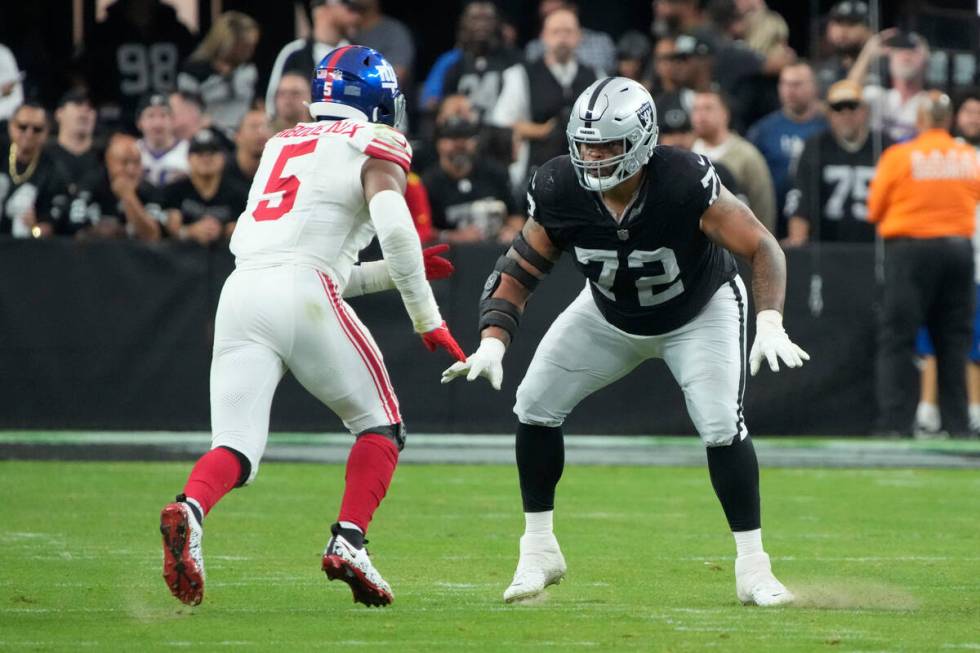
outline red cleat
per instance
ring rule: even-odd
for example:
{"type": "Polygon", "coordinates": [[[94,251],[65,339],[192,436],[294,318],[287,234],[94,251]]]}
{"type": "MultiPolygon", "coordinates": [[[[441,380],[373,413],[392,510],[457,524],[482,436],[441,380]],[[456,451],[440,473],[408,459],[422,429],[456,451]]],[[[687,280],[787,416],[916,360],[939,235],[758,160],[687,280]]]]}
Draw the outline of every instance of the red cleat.
{"type": "Polygon", "coordinates": [[[161,513],[160,525],[163,541],[163,577],[172,594],[183,603],[193,606],[200,604],[203,598],[205,574],[201,546],[203,530],[187,504],[182,502],[176,502],[166,505],[161,513]]]}

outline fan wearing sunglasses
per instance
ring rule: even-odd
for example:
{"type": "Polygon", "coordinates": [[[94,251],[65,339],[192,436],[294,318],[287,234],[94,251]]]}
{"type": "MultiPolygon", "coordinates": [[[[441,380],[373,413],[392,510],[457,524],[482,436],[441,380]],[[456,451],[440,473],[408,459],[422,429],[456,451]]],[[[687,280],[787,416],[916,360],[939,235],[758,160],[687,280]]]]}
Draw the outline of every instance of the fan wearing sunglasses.
{"type": "Polygon", "coordinates": [[[9,143],[0,143],[0,233],[20,238],[49,236],[55,233],[58,222],[65,217],[69,201],[66,182],[54,162],[43,149],[49,133],[47,112],[42,106],[27,101],[16,110],[8,124],[9,143]]]}
{"type": "Polygon", "coordinates": [[[874,242],[876,228],[867,219],[867,199],[869,183],[874,174],[877,156],[892,143],[886,134],[872,132],[869,126],[869,108],[864,100],[861,87],[849,80],[842,80],[831,86],[826,97],[830,129],[807,139],[798,160],[793,186],[787,195],[784,215],[788,218],[788,235],[783,245],[799,246],[811,241],[838,242],[874,242]]]}

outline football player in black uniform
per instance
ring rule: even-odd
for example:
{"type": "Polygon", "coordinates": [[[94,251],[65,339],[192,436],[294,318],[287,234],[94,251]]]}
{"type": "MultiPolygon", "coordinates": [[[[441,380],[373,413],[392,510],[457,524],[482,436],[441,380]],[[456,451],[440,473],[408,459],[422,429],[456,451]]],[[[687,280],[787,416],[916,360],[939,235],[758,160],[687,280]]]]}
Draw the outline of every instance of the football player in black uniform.
{"type": "Polygon", "coordinates": [[[710,162],[697,154],[657,144],[656,112],[650,94],[637,82],[618,77],[596,81],[576,100],[567,129],[570,155],[554,158],[537,171],[528,188],[529,220],[509,251],[500,258],[486,284],[481,302],[481,346],[465,361],[444,371],[443,382],[465,375],[468,381],[483,375],[499,390],[504,350],[516,332],[527,298],[563,251],[574,255],[576,267],[590,280],[585,289],[554,322],[540,344],[517,393],[515,412],[519,417],[516,452],[527,527],[520,543],[520,558],[514,580],[504,593],[506,602],[532,597],[564,576],[566,565],[552,530],[555,488],[563,470],[564,454],[561,424],[584,397],[626,375],[646,359],[663,358],[684,392],[688,411],[706,447],[711,480],[735,537],[737,552],[735,567],[737,596],[742,602],[766,606],[788,603],[793,596],[772,574],[769,558],[762,547],[757,459],[741,412],[745,377],[746,292],[732,255],[740,255],[752,263],[757,333],[749,358],[753,375],[764,358],[775,372],[780,362],[798,368],[809,356],[789,339],[781,324],[786,278],[784,255],[775,239],[746,206],[721,185],[710,162]]]}

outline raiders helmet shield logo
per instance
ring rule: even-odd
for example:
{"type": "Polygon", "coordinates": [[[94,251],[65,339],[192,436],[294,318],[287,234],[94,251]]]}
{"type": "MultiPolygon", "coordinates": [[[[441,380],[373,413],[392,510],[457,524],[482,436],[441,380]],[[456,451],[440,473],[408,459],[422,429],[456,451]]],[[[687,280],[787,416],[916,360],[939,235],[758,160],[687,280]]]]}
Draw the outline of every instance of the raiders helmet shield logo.
{"type": "Polygon", "coordinates": [[[641,124],[645,127],[649,125],[653,118],[653,107],[649,102],[645,102],[636,113],[641,124]]]}

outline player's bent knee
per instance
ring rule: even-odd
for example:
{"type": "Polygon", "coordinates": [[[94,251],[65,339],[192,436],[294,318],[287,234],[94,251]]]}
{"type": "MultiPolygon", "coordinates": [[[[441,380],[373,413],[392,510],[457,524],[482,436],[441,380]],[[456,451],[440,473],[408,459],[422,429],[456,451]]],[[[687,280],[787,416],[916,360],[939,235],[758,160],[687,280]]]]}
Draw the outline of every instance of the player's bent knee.
{"type": "Polygon", "coordinates": [[[565,416],[550,410],[545,406],[540,397],[534,397],[535,393],[528,391],[526,386],[523,382],[518,388],[515,403],[513,410],[521,423],[536,426],[557,427],[562,426],[565,416]]]}
{"type": "Polygon", "coordinates": [[[240,475],[235,487],[242,487],[251,482],[254,478],[253,469],[257,473],[258,462],[254,466],[246,455],[240,451],[232,447],[224,445],[219,445],[214,448],[221,448],[226,450],[235,455],[239,462],[241,471],[240,475]]]}
{"type": "Polygon", "coordinates": [[[737,434],[729,432],[725,433],[721,432],[709,434],[702,434],[701,437],[703,442],[706,447],[726,447],[736,442],[737,434]]]}
{"type": "Polygon", "coordinates": [[[257,474],[264,447],[258,448],[251,441],[252,439],[240,433],[222,433],[213,437],[212,448],[223,448],[233,453],[238,458],[242,472],[235,487],[242,487],[253,482],[257,474]]]}
{"type": "Polygon", "coordinates": [[[359,438],[366,435],[380,435],[392,441],[397,446],[399,453],[403,450],[407,437],[406,431],[401,423],[372,427],[357,433],[355,437],[359,438]]]}

